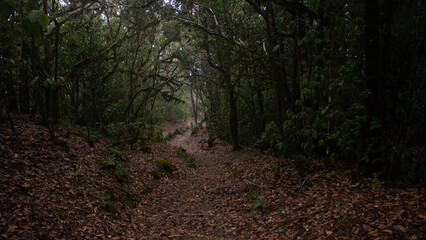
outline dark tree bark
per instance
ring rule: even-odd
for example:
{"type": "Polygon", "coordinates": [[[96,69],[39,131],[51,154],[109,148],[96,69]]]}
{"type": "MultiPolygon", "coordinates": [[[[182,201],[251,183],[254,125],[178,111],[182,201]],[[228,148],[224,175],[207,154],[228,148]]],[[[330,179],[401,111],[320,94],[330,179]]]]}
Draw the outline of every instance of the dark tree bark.
{"type": "Polygon", "coordinates": [[[192,111],[195,124],[198,124],[198,112],[196,100],[194,102],[194,99],[192,87],[190,89],[190,95],[192,107],[192,111]]]}
{"type": "MultiPolygon", "coordinates": [[[[20,113],[30,113],[30,91],[29,87],[30,77],[30,71],[29,67],[25,64],[25,67],[20,68],[19,95],[19,101],[20,113]]],[[[29,49],[28,45],[24,39],[22,46],[22,59],[29,59],[29,49]]]]}
{"type": "Polygon", "coordinates": [[[365,48],[366,70],[366,81],[365,86],[366,90],[371,91],[371,95],[370,93],[367,100],[367,113],[370,118],[380,115],[379,111],[382,109],[378,109],[379,102],[378,90],[381,83],[381,69],[379,27],[380,22],[379,21],[379,5],[378,0],[364,0],[365,14],[364,12],[365,28],[365,48]]]}
{"type": "Polygon", "coordinates": [[[265,125],[266,125],[265,121],[264,102],[263,95],[262,91],[260,87],[258,87],[257,89],[256,98],[257,96],[257,101],[259,109],[260,123],[259,136],[260,138],[261,134],[265,131],[265,125]]]}
{"type": "Polygon", "coordinates": [[[268,66],[272,87],[274,103],[274,121],[277,127],[282,138],[284,139],[283,120],[285,119],[285,115],[287,108],[286,104],[286,100],[291,99],[287,81],[286,63],[284,61],[280,69],[277,63],[276,53],[274,51],[274,46],[276,46],[277,42],[276,38],[277,32],[275,24],[275,18],[273,10],[273,6],[272,1],[268,0],[266,1],[266,5],[264,9],[258,5],[256,1],[252,0],[246,0],[246,2],[252,6],[255,11],[261,15],[264,20],[266,29],[266,50],[267,54],[266,58],[268,66]]]}
{"type": "MultiPolygon", "coordinates": [[[[370,130],[370,125],[373,121],[378,120],[378,116],[381,116],[380,110],[378,107],[383,99],[379,99],[379,87],[382,82],[381,77],[380,38],[379,34],[380,34],[379,4],[379,0],[364,0],[364,10],[365,32],[364,46],[365,58],[365,81],[364,85],[361,89],[369,93],[365,103],[367,116],[366,121],[362,126],[360,133],[360,140],[358,150],[358,177],[360,174],[360,170],[362,167],[361,156],[367,154],[373,154],[367,151],[367,146],[371,145],[370,139],[372,135],[380,136],[379,130],[370,130]]],[[[365,170],[367,175],[368,175],[375,171],[374,167],[371,163],[365,170]]],[[[369,158],[374,158],[377,156],[369,156],[369,158]]]]}
{"type": "Polygon", "coordinates": [[[15,88],[15,84],[13,83],[12,78],[10,75],[5,75],[8,77],[5,79],[6,91],[6,95],[8,108],[9,112],[13,113],[17,113],[18,111],[18,106],[17,93],[15,88]]]}
{"type": "MultiPolygon", "coordinates": [[[[13,77],[13,68],[12,68],[2,59],[1,65],[2,69],[6,69],[9,70],[2,73],[1,72],[0,78],[0,82],[1,86],[5,92],[1,94],[5,94],[5,104],[7,104],[8,110],[9,112],[13,113],[17,113],[18,111],[18,102],[16,88],[13,77]]],[[[4,58],[13,58],[13,55],[10,50],[6,49],[5,50],[2,54],[3,59],[4,58]]]]}
{"type": "MultiPolygon", "coordinates": [[[[45,42],[44,51],[44,67],[45,71],[47,71],[44,75],[45,78],[52,78],[52,82],[58,81],[57,77],[57,73],[58,69],[57,69],[59,37],[59,25],[56,21],[55,26],[55,40],[53,50],[53,57],[49,44],[49,42],[45,42]],[[53,72],[51,67],[52,65],[52,56],[53,58],[53,72]]],[[[45,121],[50,122],[49,125],[58,121],[59,115],[58,91],[57,87],[53,86],[49,86],[45,88],[45,104],[46,112],[45,121]]],[[[43,10],[46,15],[48,15],[48,0],[43,0],[43,10]]],[[[48,129],[53,128],[51,125],[48,129]]]]}
{"type": "Polygon", "coordinates": [[[299,43],[299,39],[301,35],[300,26],[302,21],[299,16],[297,12],[295,16],[294,15],[294,20],[295,20],[297,24],[295,29],[293,41],[293,72],[292,91],[291,98],[292,102],[291,106],[292,106],[293,111],[295,111],[295,104],[298,99],[300,99],[300,79],[301,81],[300,72],[300,59],[301,57],[299,43]]]}
{"type": "Polygon", "coordinates": [[[228,101],[230,110],[229,117],[229,123],[230,133],[232,141],[234,151],[237,150],[241,149],[241,147],[239,143],[238,126],[238,119],[236,101],[234,93],[234,87],[231,81],[231,76],[229,72],[226,72],[222,75],[224,76],[228,94],[228,101]]]}
{"type": "Polygon", "coordinates": [[[288,88],[286,88],[286,77],[285,63],[283,63],[283,68],[281,70],[285,76],[281,76],[277,63],[275,54],[274,49],[276,42],[274,35],[272,24],[273,20],[271,18],[272,5],[269,0],[266,5],[268,5],[266,9],[267,11],[264,16],[266,27],[267,39],[266,46],[267,54],[268,54],[267,58],[269,66],[270,75],[272,83],[275,109],[275,119],[274,121],[278,128],[280,134],[282,138],[284,138],[283,121],[283,117],[286,111],[285,104],[285,97],[283,94],[288,92],[288,88]]]}
{"type": "Polygon", "coordinates": [[[8,105],[6,98],[6,94],[5,96],[3,89],[0,89],[1,93],[2,97],[3,95],[4,105],[5,109],[8,120],[9,120],[10,126],[13,132],[16,132],[16,130],[14,126],[14,123],[12,119],[8,105]]]}

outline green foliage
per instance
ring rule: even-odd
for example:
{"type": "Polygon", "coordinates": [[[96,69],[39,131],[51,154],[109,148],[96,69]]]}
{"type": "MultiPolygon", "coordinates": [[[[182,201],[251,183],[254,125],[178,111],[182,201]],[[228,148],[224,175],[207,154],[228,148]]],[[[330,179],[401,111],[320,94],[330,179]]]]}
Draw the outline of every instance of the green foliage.
{"type": "Polygon", "coordinates": [[[104,202],[110,199],[110,196],[104,191],[94,191],[90,193],[91,197],[95,199],[96,200],[103,202],[104,202]]]}
{"type": "Polygon", "coordinates": [[[118,147],[107,148],[107,153],[111,156],[116,158],[120,158],[124,155],[128,153],[126,150],[123,150],[118,147]]]}
{"type": "Polygon", "coordinates": [[[278,163],[274,163],[271,167],[270,169],[271,171],[276,173],[280,171],[280,165],[278,163]]]}
{"type": "Polygon", "coordinates": [[[83,167],[82,167],[78,169],[75,174],[78,176],[78,175],[82,175],[84,172],[85,168],[83,167]]]}
{"type": "Polygon", "coordinates": [[[17,6],[17,1],[15,0],[5,0],[0,2],[1,16],[3,19],[7,20],[13,12],[14,10],[17,6]]]}
{"type": "Polygon", "coordinates": [[[123,188],[119,187],[114,189],[99,190],[90,192],[90,195],[92,199],[97,201],[101,203],[106,210],[112,213],[118,213],[126,206],[132,207],[136,207],[140,200],[140,196],[137,195],[128,191],[123,188]]]}
{"type": "Polygon", "coordinates": [[[196,135],[200,129],[201,128],[199,124],[196,124],[191,121],[190,126],[190,131],[192,136],[196,135]]]}
{"type": "Polygon", "coordinates": [[[135,121],[133,122],[116,122],[108,124],[107,129],[108,135],[113,142],[115,144],[119,144],[125,142],[131,143],[135,143],[139,140],[140,140],[143,134],[147,131],[145,123],[140,121],[135,121]]]}
{"type": "Polygon", "coordinates": [[[196,167],[195,160],[195,159],[186,152],[186,150],[181,147],[180,146],[177,150],[178,155],[183,158],[186,163],[188,166],[189,167],[194,168],[196,167]]]}
{"type": "Polygon", "coordinates": [[[370,186],[374,188],[377,187],[381,186],[385,183],[379,179],[376,174],[373,174],[373,177],[369,178],[367,178],[368,184],[370,186]]]}
{"type": "Polygon", "coordinates": [[[92,145],[96,142],[97,142],[102,138],[102,134],[94,128],[86,127],[86,131],[83,132],[84,136],[84,137],[89,144],[92,145]]]}
{"type": "Polygon", "coordinates": [[[168,101],[165,99],[161,98],[155,103],[154,110],[155,108],[153,119],[157,122],[161,123],[162,122],[175,122],[181,119],[185,119],[185,118],[189,117],[190,114],[186,106],[183,102],[177,101],[173,99],[168,101]]]}
{"type": "Polygon", "coordinates": [[[112,213],[117,213],[120,211],[120,207],[117,204],[117,203],[112,200],[111,201],[111,196],[105,191],[94,191],[90,193],[91,198],[102,203],[103,207],[108,211],[112,213]]]}
{"type": "Polygon", "coordinates": [[[277,127],[275,123],[271,122],[266,125],[265,130],[262,134],[260,138],[255,144],[254,146],[268,151],[272,154],[284,153],[282,152],[286,149],[284,149],[284,144],[282,140],[277,127]]]}
{"type": "Polygon", "coordinates": [[[252,192],[255,187],[256,186],[252,183],[248,181],[245,183],[244,191],[247,193],[248,193],[252,192]]]}
{"type": "Polygon", "coordinates": [[[162,128],[157,128],[159,129],[154,129],[151,136],[151,140],[154,142],[158,142],[163,144],[167,144],[167,138],[163,137],[163,132],[162,128]]]}
{"type": "Polygon", "coordinates": [[[329,172],[328,172],[326,176],[329,177],[335,177],[336,175],[335,171],[331,171],[329,172]]]}
{"type": "Polygon", "coordinates": [[[255,193],[254,195],[253,193],[253,201],[251,205],[251,210],[253,211],[258,209],[260,210],[264,210],[266,207],[266,200],[265,196],[259,193],[255,193]]]}
{"type": "Polygon", "coordinates": [[[105,166],[111,174],[113,174],[119,182],[128,182],[130,177],[130,171],[128,168],[126,163],[121,160],[123,155],[125,154],[125,151],[122,151],[117,148],[111,148],[106,151],[109,153],[109,157],[108,157],[101,162],[103,166],[105,166]]]}
{"type": "Polygon", "coordinates": [[[23,31],[26,35],[38,40],[43,34],[43,32],[47,27],[49,23],[49,19],[47,15],[41,10],[32,10],[27,17],[23,20],[22,25],[23,31]]]}
{"type": "Polygon", "coordinates": [[[166,135],[165,139],[166,141],[171,140],[174,136],[175,135],[171,132],[170,132],[166,135]]]}
{"type": "Polygon", "coordinates": [[[151,173],[154,178],[158,179],[165,175],[166,175],[169,177],[170,177],[174,174],[172,173],[177,170],[176,166],[175,166],[168,160],[164,158],[156,158],[155,157],[154,162],[157,168],[157,170],[151,173]]]}

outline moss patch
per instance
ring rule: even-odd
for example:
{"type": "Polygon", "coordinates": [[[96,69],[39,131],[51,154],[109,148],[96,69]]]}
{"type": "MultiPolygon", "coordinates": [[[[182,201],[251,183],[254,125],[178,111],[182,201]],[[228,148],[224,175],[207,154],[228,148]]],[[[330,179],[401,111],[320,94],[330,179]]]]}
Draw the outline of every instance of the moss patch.
{"type": "Polygon", "coordinates": [[[172,173],[177,170],[176,166],[173,165],[169,160],[162,158],[156,158],[155,157],[154,162],[158,170],[151,172],[151,174],[154,178],[158,179],[166,175],[169,177],[170,177],[174,174],[172,173]]]}
{"type": "Polygon", "coordinates": [[[194,168],[196,167],[195,160],[192,156],[190,156],[184,148],[180,147],[179,147],[177,151],[178,155],[183,158],[183,159],[187,165],[189,167],[194,168]]]}
{"type": "Polygon", "coordinates": [[[102,203],[103,207],[108,211],[114,213],[120,212],[123,207],[127,206],[132,207],[136,207],[141,200],[139,195],[130,192],[122,188],[118,188],[114,189],[99,190],[90,192],[90,195],[92,199],[102,203]]]}

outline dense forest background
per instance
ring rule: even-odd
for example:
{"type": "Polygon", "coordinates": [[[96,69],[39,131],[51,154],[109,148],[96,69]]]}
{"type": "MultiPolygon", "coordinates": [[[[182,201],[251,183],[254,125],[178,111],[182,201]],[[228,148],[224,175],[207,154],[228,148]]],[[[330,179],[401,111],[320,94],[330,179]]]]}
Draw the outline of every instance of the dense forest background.
{"type": "Polygon", "coordinates": [[[426,67],[425,49],[426,45],[426,4],[420,0],[403,0],[326,1],[320,0],[280,1],[276,0],[160,1],[132,1],[2,0],[0,28],[1,107],[13,130],[14,126],[13,114],[33,114],[37,121],[48,128],[53,140],[58,126],[62,124],[78,124],[84,128],[89,141],[102,133],[118,142],[138,143],[157,136],[155,124],[193,116],[195,128],[202,119],[206,120],[210,138],[218,138],[230,141],[234,148],[258,148],[280,157],[293,159],[301,172],[316,158],[326,166],[342,161],[353,169],[354,180],[364,176],[375,176],[387,182],[424,183],[426,175],[425,137],[426,133],[426,67]]]}

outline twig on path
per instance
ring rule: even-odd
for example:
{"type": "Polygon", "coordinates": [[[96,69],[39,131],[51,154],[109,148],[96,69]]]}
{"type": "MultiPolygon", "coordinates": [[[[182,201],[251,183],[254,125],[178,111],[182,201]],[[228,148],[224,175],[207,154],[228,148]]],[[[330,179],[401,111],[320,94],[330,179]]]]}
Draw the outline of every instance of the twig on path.
{"type": "Polygon", "coordinates": [[[300,193],[308,177],[309,176],[306,176],[301,184],[299,188],[299,193],[300,193]]]}

